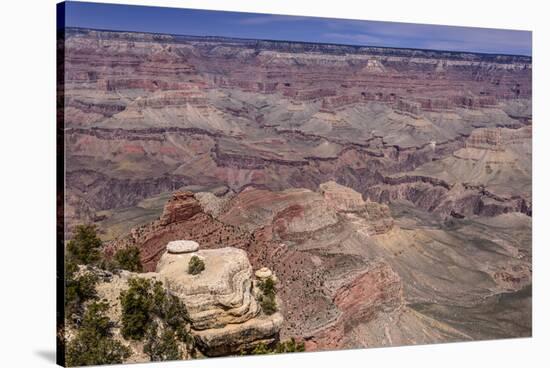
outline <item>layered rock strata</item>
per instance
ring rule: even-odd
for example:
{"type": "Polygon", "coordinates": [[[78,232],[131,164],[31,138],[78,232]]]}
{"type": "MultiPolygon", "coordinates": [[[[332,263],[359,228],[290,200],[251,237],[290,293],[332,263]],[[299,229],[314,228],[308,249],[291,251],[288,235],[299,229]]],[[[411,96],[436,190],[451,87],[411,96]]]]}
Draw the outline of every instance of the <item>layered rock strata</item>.
{"type": "Polygon", "coordinates": [[[250,349],[260,343],[270,344],[278,338],[278,333],[284,319],[281,314],[264,315],[256,299],[256,292],[252,276],[252,269],[245,251],[234,248],[211,249],[175,254],[169,251],[162,256],[156,267],[157,273],[166,284],[171,292],[182,300],[186,306],[192,326],[192,332],[203,353],[210,356],[236,354],[250,349]],[[205,263],[205,269],[197,275],[188,274],[187,269],[190,259],[195,256],[200,258],[205,263]]]}
{"type": "MultiPolygon", "coordinates": [[[[387,178],[445,158],[462,148],[475,129],[505,127],[514,130],[531,124],[531,58],[523,56],[488,55],[469,53],[245,40],[68,29],[59,44],[65,51],[64,111],[67,178],[66,212],[69,232],[75,223],[98,220],[118,208],[135,206],[143,199],[186,186],[193,186],[200,192],[222,187],[238,193],[248,186],[278,191],[290,188],[316,189],[320,183],[336,179],[371,199],[386,195],[369,189],[374,185],[394,186],[387,178]]],[[[455,208],[465,214],[480,212],[455,208]]],[[[509,206],[507,211],[518,211],[518,206],[509,206]]],[[[514,191],[513,195],[525,197],[525,193],[514,191]]],[[[467,145],[477,143],[474,136],[467,145]]],[[[488,210],[483,214],[503,212],[488,210]]]]}

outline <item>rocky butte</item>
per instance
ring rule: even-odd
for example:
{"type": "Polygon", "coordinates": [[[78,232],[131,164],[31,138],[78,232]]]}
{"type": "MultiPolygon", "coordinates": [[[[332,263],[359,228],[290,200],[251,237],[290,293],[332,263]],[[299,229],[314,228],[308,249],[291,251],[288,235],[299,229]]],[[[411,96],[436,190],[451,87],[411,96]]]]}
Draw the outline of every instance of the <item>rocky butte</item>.
{"type": "Polygon", "coordinates": [[[254,286],[252,269],[245,251],[235,248],[228,247],[215,249],[183,251],[179,250],[175,252],[169,249],[163,255],[157,265],[157,272],[162,280],[169,286],[170,291],[184,302],[188,311],[192,326],[192,333],[204,353],[208,356],[238,354],[251,348],[260,343],[271,343],[277,339],[283,318],[279,312],[269,315],[264,315],[257,301],[258,290],[254,286]],[[197,256],[205,262],[205,270],[197,275],[192,275],[185,271],[192,256],[197,256]]]}

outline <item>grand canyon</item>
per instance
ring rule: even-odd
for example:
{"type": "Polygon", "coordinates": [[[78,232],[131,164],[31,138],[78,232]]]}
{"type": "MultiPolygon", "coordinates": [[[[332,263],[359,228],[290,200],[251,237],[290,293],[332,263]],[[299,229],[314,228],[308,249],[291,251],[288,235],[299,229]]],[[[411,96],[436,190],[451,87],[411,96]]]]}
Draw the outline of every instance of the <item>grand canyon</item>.
{"type": "MultiPolygon", "coordinates": [[[[532,227],[532,171],[531,58],[526,56],[143,33],[67,28],[58,40],[62,79],[58,93],[64,160],[63,237],[69,242],[80,224],[94,224],[102,243],[101,254],[108,259],[127,247],[138,248],[142,271],[88,269],[100,278],[96,292],[109,303],[116,339],[131,346],[127,362],[149,361],[139,342],[127,342],[121,334],[120,292],[134,276],[163,281],[185,306],[198,355],[185,354],[181,357],[234,355],[285,341],[297,341],[307,351],[393,346],[531,336],[532,227]],[[264,313],[260,305],[262,283],[267,277],[276,281],[276,313],[264,313]],[[193,253],[204,261],[204,271],[195,277],[184,271],[193,253]]],[[[79,327],[71,327],[66,337],[69,342],[79,327]]]]}

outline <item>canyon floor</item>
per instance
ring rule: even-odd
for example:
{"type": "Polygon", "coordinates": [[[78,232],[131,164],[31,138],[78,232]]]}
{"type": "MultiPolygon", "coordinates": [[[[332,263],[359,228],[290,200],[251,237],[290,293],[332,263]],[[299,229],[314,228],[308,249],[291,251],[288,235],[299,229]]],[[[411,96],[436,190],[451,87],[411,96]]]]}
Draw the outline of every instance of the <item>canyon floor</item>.
{"type": "Polygon", "coordinates": [[[107,255],[130,245],[137,246],[146,272],[155,272],[170,240],[196,240],[205,251],[230,247],[244,251],[253,271],[267,266],[277,277],[281,309],[280,338],[303,340],[307,351],[464,341],[531,336],[532,251],[531,246],[532,170],[531,57],[520,56],[187,36],[67,29],[57,45],[65,63],[61,118],[64,122],[66,238],[77,224],[94,223],[99,227],[107,255]]]}

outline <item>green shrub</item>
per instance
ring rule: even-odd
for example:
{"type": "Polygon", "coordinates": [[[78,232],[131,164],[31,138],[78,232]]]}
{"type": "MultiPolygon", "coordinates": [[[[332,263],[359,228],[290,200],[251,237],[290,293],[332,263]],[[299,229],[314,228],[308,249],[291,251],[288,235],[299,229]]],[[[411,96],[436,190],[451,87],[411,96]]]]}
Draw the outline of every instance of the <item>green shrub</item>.
{"type": "Polygon", "coordinates": [[[262,342],[262,343],[259,344],[255,346],[255,347],[250,353],[250,354],[255,355],[272,354],[273,352],[273,350],[269,348],[266,344],[262,342]]]}
{"type": "Polygon", "coordinates": [[[122,309],[122,326],[121,333],[125,339],[141,340],[144,336],[150,323],[152,322],[153,297],[151,287],[151,280],[140,278],[133,278],[128,281],[129,289],[125,291],[121,292],[120,298],[122,309]]]}
{"type": "Polygon", "coordinates": [[[300,352],[304,352],[305,350],[305,346],[304,342],[297,343],[293,336],[291,339],[284,342],[279,342],[276,347],[275,350],[276,353],[281,353],[300,352]]]}
{"type": "Polygon", "coordinates": [[[275,295],[277,291],[275,286],[275,282],[272,277],[268,277],[267,279],[258,282],[258,286],[264,295],[270,296],[275,295]]]}
{"type": "Polygon", "coordinates": [[[146,333],[152,334],[150,332],[154,325],[154,316],[161,320],[166,329],[173,331],[178,339],[192,347],[194,343],[186,328],[189,322],[187,310],[181,300],[167,292],[161,282],[140,278],[135,278],[128,281],[129,289],[121,293],[120,297],[122,308],[122,327],[121,331],[124,338],[136,340],[142,340],[146,333]]]}
{"type": "Polygon", "coordinates": [[[270,315],[274,314],[278,310],[274,296],[268,296],[264,295],[259,298],[260,305],[263,311],[266,315],[270,315]]]}
{"type": "Polygon", "coordinates": [[[118,250],[115,254],[114,257],[116,264],[119,268],[133,272],[143,272],[143,267],[140,258],[140,251],[138,247],[134,246],[131,246],[126,248],[118,250]]]}
{"type": "MultiPolygon", "coordinates": [[[[65,285],[65,316],[70,317],[74,315],[80,316],[83,311],[83,305],[85,301],[97,299],[97,293],[95,287],[99,279],[94,274],[84,274],[79,276],[75,276],[75,270],[68,270],[65,285]]],[[[72,268],[71,264],[68,268],[72,268]]]]}
{"type": "Polygon", "coordinates": [[[165,329],[159,338],[157,330],[158,329],[156,324],[152,324],[147,333],[143,351],[149,356],[151,361],[158,361],[177,360],[182,358],[182,355],[177,343],[175,332],[169,328],[165,329]]]}
{"type": "Polygon", "coordinates": [[[261,343],[255,346],[253,350],[249,351],[249,354],[256,355],[269,354],[280,353],[303,352],[305,351],[305,345],[303,342],[297,343],[295,339],[291,338],[292,339],[282,342],[278,342],[273,348],[273,345],[269,346],[264,343],[261,343]]]}
{"type": "Polygon", "coordinates": [[[78,264],[97,264],[101,259],[101,255],[100,250],[102,246],[102,242],[97,235],[97,229],[95,225],[79,225],[75,227],[75,232],[72,239],[67,243],[67,258],[78,264]]]}
{"type": "Polygon", "coordinates": [[[271,315],[278,310],[276,303],[276,295],[277,291],[276,289],[274,280],[270,277],[268,279],[262,280],[258,282],[258,287],[262,293],[258,298],[258,300],[263,311],[267,315],[271,315]]]}
{"type": "Polygon", "coordinates": [[[205,265],[203,260],[198,257],[199,256],[193,255],[195,256],[192,256],[189,262],[188,271],[189,274],[196,275],[203,271],[205,269],[205,265]]]}
{"type": "Polygon", "coordinates": [[[121,343],[113,338],[111,332],[112,323],[105,314],[108,309],[108,304],[103,302],[93,302],[88,306],[81,325],[75,337],[67,344],[66,361],[68,366],[102,365],[107,364],[120,364],[125,359],[130,356],[130,350],[121,343]]]}

